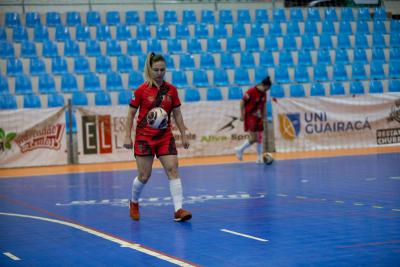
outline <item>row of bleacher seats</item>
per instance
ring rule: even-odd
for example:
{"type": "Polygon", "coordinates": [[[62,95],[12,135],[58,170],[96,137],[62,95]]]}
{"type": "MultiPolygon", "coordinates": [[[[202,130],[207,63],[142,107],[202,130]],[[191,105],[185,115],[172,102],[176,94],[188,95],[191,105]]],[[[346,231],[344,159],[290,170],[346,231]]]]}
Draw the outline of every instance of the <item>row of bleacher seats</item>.
{"type": "MultiPolygon", "coordinates": [[[[54,93],[45,95],[27,94],[19,96],[8,94],[0,94],[0,109],[32,108],[53,107],[60,107],[66,105],[67,98],[71,98],[72,104],[76,106],[95,105],[124,105],[128,104],[131,98],[132,92],[127,90],[116,92],[109,92],[103,91],[91,93],[78,91],[68,94],[54,93]]],[[[362,82],[360,81],[342,82],[318,83],[279,85],[273,85],[269,96],[278,98],[285,97],[325,96],[352,95],[381,93],[386,92],[400,92],[400,80],[374,80],[362,82]]],[[[231,100],[241,99],[244,91],[242,87],[233,86],[231,87],[218,88],[214,87],[199,89],[189,88],[185,90],[179,90],[180,97],[186,102],[190,102],[204,100],[210,101],[231,100]]]]}
{"type": "Polygon", "coordinates": [[[190,39],[186,40],[172,39],[161,41],[157,39],[151,39],[147,41],[139,41],[135,39],[130,39],[127,41],[122,41],[112,40],[104,42],[95,40],[88,40],[85,42],[67,41],[63,43],[59,43],[49,40],[42,43],[37,43],[26,41],[19,43],[0,42],[0,58],[20,57],[24,58],[37,57],[55,57],[60,56],[73,57],[85,55],[90,57],[94,57],[102,55],[107,55],[111,57],[125,55],[144,55],[151,51],[158,53],[180,54],[185,53],[197,54],[206,52],[219,53],[226,51],[231,53],[240,52],[280,51],[287,50],[293,51],[300,50],[331,49],[342,48],[346,49],[357,48],[375,48],[400,47],[400,32],[387,35],[376,33],[372,35],[359,34],[352,36],[343,35],[335,36],[326,35],[318,36],[310,36],[304,35],[301,37],[286,36],[282,38],[264,37],[266,38],[237,38],[231,37],[226,39],[210,38],[202,42],[197,39],[190,39]]]}
{"type": "MultiPolygon", "coordinates": [[[[167,72],[166,79],[179,88],[194,87],[205,87],[214,86],[218,87],[232,85],[249,86],[256,83],[264,78],[268,74],[275,83],[302,83],[317,82],[359,80],[382,79],[400,79],[400,61],[396,61],[396,64],[384,64],[381,62],[374,62],[373,64],[355,63],[351,65],[338,64],[334,65],[324,65],[322,64],[311,67],[300,65],[295,68],[282,66],[267,68],[262,67],[256,68],[214,69],[206,70],[200,69],[188,71],[175,70],[167,72]]],[[[23,94],[37,92],[42,94],[58,92],[68,93],[74,91],[119,91],[127,89],[135,89],[144,81],[142,72],[136,71],[132,71],[128,73],[109,72],[102,74],[97,74],[93,72],[89,72],[83,75],[77,75],[66,72],[59,76],[43,73],[38,76],[31,76],[24,74],[19,74],[14,77],[10,77],[0,76],[0,92],[4,93],[23,94]]]]}
{"type": "Polygon", "coordinates": [[[54,40],[60,42],[67,40],[72,40],[85,41],[89,39],[95,39],[101,41],[105,41],[114,39],[119,40],[126,40],[132,38],[142,40],[146,40],[150,38],[164,39],[175,38],[180,39],[193,37],[198,39],[213,37],[223,38],[232,37],[244,38],[245,37],[263,37],[267,36],[282,37],[287,35],[300,36],[305,34],[312,35],[366,34],[377,33],[400,32],[400,20],[393,20],[389,21],[377,21],[369,22],[365,21],[351,22],[347,21],[333,22],[326,21],[320,22],[309,21],[305,22],[282,22],[245,24],[237,23],[231,25],[219,24],[196,24],[192,25],[178,24],[173,25],[161,24],[154,25],[138,24],[134,26],[128,26],[123,24],[115,26],[99,25],[91,27],[82,25],[71,27],[67,27],[59,25],[53,29],[42,25],[38,25],[33,28],[18,26],[11,28],[0,27],[0,40],[4,41],[15,42],[29,41],[42,42],[48,40],[54,40]]]}
{"type": "MultiPolygon", "coordinates": [[[[389,49],[383,48],[363,49],[365,48],[331,50],[327,49],[313,50],[290,51],[274,52],[270,51],[233,53],[212,53],[169,55],[165,55],[167,67],[171,71],[177,69],[183,71],[197,69],[212,69],[216,68],[231,69],[239,67],[250,68],[263,67],[286,66],[291,67],[304,66],[342,64],[365,63],[363,64],[386,63],[394,63],[390,65],[399,65],[400,59],[400,47],[393,47],[389,49]]],[[[81,74],[92,72],[104,73],[112,71],[116,71],[122,73],[134,70],[143,70],[146,58],[146,55],[136,56],[122,55],[117,57],[103,56],[92,57],[78,56],[73,58],[63,57],[59,57],[45,58],[41,57],[0,59],[0,75],[13,76],[24,73],[35,75],[39,75],[43,73],[52,73],[56,76],[66,72],[81,74]]]]}
{"type": "MultiPolygon", "coordinates": [[[[262,9],[238,9],[234,12],[228,9],[223,9],[216,11],[203,9],[198,15],[194,10],[186,9],[180,14],[174,10],[165,10],[160,14],[155,10],[148,10],[141,12],[131,10],[124,12],[112,11],[108,11],[104,14],[97,11],[89,11],[85,13],[77,12],[68,12],[64,14],[59,12],[47,12],[43,16],[39,13],[35,12],[28,12],[21,18],[20,14],[16,12],[6,12],[1,22],[7,27],[14,27],[20,25],[31,27],[42,23],[50,27],[54,27],[58,25],[63,25],[74,26],[79,24],[90,25],[97,25],[103,23],[110,25],[124,24],[133,25],[141,22],[147,24],[172,23],[184,22],[189,24],[198,22],[214,24],[215,22],[227,24],[238,22],[244,23],[278,21],[276,22],[295,21],[317,21],[326,20],[331,21],[346,20],[350,21],[357,20],[371,20],[371,11],[367,8],[351,9],[353,8],[328,8],[324,9],[314,8],[300,9],[302,8],[295,8],[287,9],[277,8],[272,10],[262,9]]],[[[375,8],[373,15],[373,20],[387,20],[387,14],[385,8],[375,8]]]]}

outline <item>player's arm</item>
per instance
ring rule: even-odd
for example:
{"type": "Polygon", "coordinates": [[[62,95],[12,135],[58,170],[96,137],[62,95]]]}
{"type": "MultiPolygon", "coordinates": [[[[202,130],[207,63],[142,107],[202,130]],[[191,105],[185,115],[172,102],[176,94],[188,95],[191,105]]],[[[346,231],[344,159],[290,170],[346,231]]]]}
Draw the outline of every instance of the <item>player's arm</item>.
{"type": "Polygon", "coordinates": [[[127,149],[132,149],[132,144],[131,133],[133,125],[133,120],[135,117],[137,110],[137,109],[131,106],[129,106],[128,115],[127,113],[125,132],[124,144],[123,146],[127,149]]]}
{"type": "Polygon", "coordinates": [[[245,114],[244,101],[242,100],[240,100],[240,120],[243,121],[245,116],[245,114]]]}
{"type": "Polygon", "coordinates": [[[173,114],[175,122],[181,134],[182,138],[182,144],[185,149],[187,149],[188,148],[190,144],[188,140],[185,131],[186,133],[186,127],[184,123],[182,114],[180,108],[181,107],[177,107],[173,109],[173,114]]]}

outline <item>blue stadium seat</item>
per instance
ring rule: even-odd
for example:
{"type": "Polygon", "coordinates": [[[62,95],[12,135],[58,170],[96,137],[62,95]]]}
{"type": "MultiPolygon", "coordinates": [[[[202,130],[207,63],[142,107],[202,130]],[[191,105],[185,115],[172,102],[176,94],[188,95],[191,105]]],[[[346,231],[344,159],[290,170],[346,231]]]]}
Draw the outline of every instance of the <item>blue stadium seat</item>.
{"type": "Polygon", "coordinates": [[[181,40],[179,39],[173,38],[169,38],[167,41],[167,51],[172,54],[182,53],[183,52],[182,47],[181,40]]]}
{"type": "Polygon", "coordinates": [[[307,50],[303,49],[298,51],[298,65],[312,66],[313,64],[313,63],[310,50],[307,50]]]}
{"type": "Polygon", "coordinates": [[[387,61],[385,57],[385,53],[383,48],[377,47],[373,47],[371,53],[371,62],[375,62],[386,63],[387,61]]]}
{"type": "Polygon", "coordinates": [[[339,48],[335,50],[335,64],[350,64],[349,59],[347,51],[347,49],[339,48]]]}
{"type": "Polygon", "coordinates": [[[213,10],[203,10],[205,9],[201,10],[201,14],[200,21],[202,23],[211,24],[215,24],[215,18],[213,10]]]}
{"type": "Polygon", "coordinates": [[[229,87],[228,90],[228,99],[231,100],[238,100],[243,98],[243,91],[241,87],[237,87],[236,86],[232,87],[229,87]]]}
{"type": "Polygon", "coordinates": [[[250,12],[248,9],[238,9],[237,11],[237,15],[236,22],[241,23],[251,23],[251,19],[250,12]]]}
{"type": "Polygon", "coordinates": [[[149,25],[154,24],[158,24],[160,22],[159,19],[158,14],[156,10],[145,10],[144,13],[144,20],[145,24],[149,25]]]}
{"type": "Polygon", "coordinates": [[[51,59],[52,73],[55,75],[60,75],[64,73],[68,72],[68,67],[66,59],[62,57],[55,57],[51,59]]]}
{"type": "Polygon", "coordinates": [[[184,98],[185,102],[195,102],[200,101],[200,93],[198,89],[190,88],[185,90],[185,94],[184,98]]]}
{"type": "Polygon", "coordinates": [[[275,23],[275,21],[278,22],[286,22],[286,18],[285,11],[283,8],[276,8],[272,9],[272,18],[275,23]]]}
{"type": "Polygon", "coordinates": [[[126,24],[118,24],[116,27],[116,39],[119,40],[127,40],[131,38],[132,37],[130,29],[126,24]]]}
{"type": "Polygon", "coordinates": [[[106,73],[110,71],[111,71],[111,61],[109,57],[107,56],[99,56],[95,58],[97,59],[96,60],[95,64],[96,68],[96,72],[101,73],[106,73]]]}
{"type": "Polygon", "coordinates": [[[254,79],[255,83],[261,82],[268,74],[268,69],[264,67],[260,66],[262,67],[258,67],[254,69],[254,79]]]}
{"type": "Polygon", "coordinates": [[[250,83],[250,79],[248,71],[246,68],[235,68],[234,71],[234,84],[237,85],[241,86],[244,85],[249,85],[250,83]]]}
{"type": "Polygon", "coordinates": [[[122,55],[122,50],[119,42],[117,41],[119,40],[111,39],[113,40],[108,40],[106,43],[106,51],[107,55],[112,56],[118,56],[122,55]]]}
{"type": "Polygon", "coordinates": [[[175,69],[175,63],[174,58],[170,55],[166,54],[165,56],[164,54],[164,57],[167,69],[171,69],[171,70],[175,69]]]}
{"type": "Polygon", "coordinates": [[[169,25],[164,23],[161,23],[156,25],[156,35],[157,39],[166,39],[170,38],[171,35],[170,34],[169,25]]]}
{"type": "Polygon", "coordinates": [[[106,76],[106,90],[111,91],[120,91],[124,90],[124,89],[121,76],[118,72],[108,72],[106,76]]]}
{"type": "Polygon", "coordinates": [[[58,51],[58,47],[56,42],[49,40],[47,40],[43,42],[42,47],[42,56],[45,57],[49,58],[52,57],[56,57],[59,55],[58,51]]]}
{"type": "Polygon", "coordinates": [[[101,47],[99,41],[95,40],[86,40],[85,45],[86,43],[86,56],[93,57],[101,56],[102,52],[101,51],[101,47]]]}
{"type": "Polygon", "coordinates": [[[229,69],[230,68],[235,68],[236,65],[234,59],[233,54],[228,52],[225,52],[220,54],[220,67],[223,68],[229,69]]]}
{"type": "Polygon", "coordinates": [[[350,84],[349,90],[350,94],[355,95],[360,94],[364,94],[365,92],[364,86],[363,86],[362,82],[358,81],[351,81],[350,84]]]}
{"type": "Polygon", "coordinates": [[[64,93],[70,93],[76,91],[78,91],[78,87],[76,78],[74,74],[68,73],[66,73],[61,76],[61,91],[64,93]]]}
{"type": "Polygon", "coordinates": [[[315,21],[311,21],[307,20],[305,23],[304,28],[304,34],[317,35],[319,34],[316,22],[315,21]]]}
{"type": "Polygon", "coordinates": [[[89,60],[84,56],[78,56],[74,58],[74,72],[77,74],[84,74],[90,72],[90,67],[89,60]]]}
{"type": "Polygon", "coordinates": [[[111,106],[112,104],[111,97],[109,93],[110,92],[101,91],[100,92],[96,92],[94,97],[95,105],[98,106],[111,106]]]}
{"type": "Polygon", "coordinates": [[[107,11],[106,14],[106,23],[109,25],[116,25],[120,23],[121,22],[120,17],[120,12],[116,11],[107,11]]]}
{"type": "Polygon", "coordinates": [[[326,35],[330,35],[328,36],[335,35],[336,35],[336,32],[333,21],[325,20],[322,23],[322,29],[321,34],[326,35]]]}
{"type": "Polygon", "coordinates": [[[176,34],[175,33],[176,38],[183,39],[189,38],[190,37],[190,33],[188,25],[184,23],[180,24],[176,24],[175,26],[175,30],[176,34]]]}
{"type": "Polygon", "coordinates": [[[385,48],[387,47],[385,39],[384,34],[380,33],[374,33],[372,36],[372,47],[375,48],[385,48]]]}
{"type": "Polygon", "coordinates": [[[261,22],[257,21],[253,23],[251,23],[250,28],[250,36],[255,37],[264,37],[265,34],[263,26],[261,22]]]}
{"type": "Polygon", "coordinates": [[[305,83],[310,82],[309,72],[308,74],[307,66],[303,65],[298,65],[295,67],[294,76],[294,81],[296,82],[305,83]]]}
{"type": "Polygon", "coordinates": [[[21,25],[21,23],[20,16],[18,12],[6,12],[5,15],[5,26],[10,28],[15,27],[21,25]]]}
{"type": "Polygon", "coordinates": [[[349,34],[339,34],[337,37],[337,48],[339,48],[348,49],[352,47],[349,36],[349,34]]]}
{"type": "Polygon", "coordinates": [[[392,62],[394,63],[392,64],[398,64],[394,62],[400,61],[400,48],[398,47],[391,47],[389,51],[389,61],[392,62]]]}
{"type": "Polygon", "coordinates": [[[232,11],[229,9],[220,9],[219,12],[219,23],[230,24],[234,23],[233,22],[233,18],[232,11]]]}
{"type": "Polygon", "coordinates": [[[208,38],[209,34],[209,33],[208,29],[207,24],[203,23],[197,23],[199,24],[195,24],[194,31],[194,37],[201,39],[204,38],[202,39],[208,38]]]}
{"type": "Polygon", "coordinates": [[[269,29],[268,33],[269,35],[274,37],[278,37],[282,36],[282,32],[281,23],[279,22],[274,21],[269,24],[269,29]]]}
{"type": "Polygon", "coordinates": [[[358,63],[368,64],[368,60],[366,52],[366,50],[361,48],[356,48],[353,50],[354,54],[353,62],[358,63]]]}
{"type": "Polygon", "coordinates": [[[243,38],[247,36],[246,31],[245,24],[239,23],[234,23],[232,26],[232,37],[243,38]]]}
{"type": "Polygon", "coordinates": [[[71,102],[72,100],[72,105],[77,106],[87,106],[88,104],[88,98],[86,93],[81,91],[73,91],[72,93],[72,97],[71,102]]]}
{"type": "Polygon", "coordinates": [[[371,62],[370,67],[370,77],[368,78],[375,79],[385,79],[386,77],[383,66],[383,63],[378,61],[373,61],[375,62],[371,62]]]}
{"type": "Polygon", "coordinates": [[[136,38],[140,40],[146,40],[151,38],[151,34],[149,26],[144,24],[137,24],[136,27],[136,38]]]}
{"type": "Polygon", "coordinates": [[[181,88],[187,87],[188,85],[187,77],[185,71],[177,70],[173,70],[171,74],[172,78],[172,85],[173,83],[176,87],[181,88]]]}
{"type": "Polygon", "coordinates": [[[330,85],[330,95],[345,95],[345,90],[343,84],[340,82],[331,82],[330,85]]]}
{"type": "Polygon", "coordinates": [[[16,26],[12,29],[13,33],[12,38],[14,43],[18,43],[23,41],[27,41],[28,39],[28,33],[27,29],[23,26],[16,26]]]}
{"type": "Polygon", "coordinates": [[[390,22],[390,32],[392,33],[396,32],[400,32],[400,20],[398,20],[392,19],[390,22]]]}
{"type": "Polygon", "coordinates": [[[264,50],[260,52],[260,60],[259,65],[263,67],[271,67],[275,66],[273,55],[272,51],[264,50]]]}
{"type": "Polygon", "coordinates": [[[299,36],[301,35],[301,32],[299,27],[299,23],[296,21],[288,21],[287,24],[287,33],[288,35],[299,36]]]}
{"type": "Polygon", "coordinates": [[[319,8],[311,7],[312,8],[307,8],[307,20],[310,21],[320,21],[321,19],[320,13],[320,9],[319,8]]]}
{"type": "Polygon", "coordinates": [[[226,38],[228,35],[227,29],[225,24],[221,23],[220,23],[213,25],[213,37],[216,38],[226,38]]]}
{"type": "Polygon", "coordinates": [[[0,110],[12,109],[16,109],[18,108],[17,105],[16,97],[15,95],[7,94],[0,94],[0,110]]]}
{"type": "Polygon", "coordinates": [[[69,28],[62,25],[58,25],[56,26],[55,35],[55,40],[58,42],[65,42],[66,40],[70,40],[71,38],[69,30],[69,28]]]}
{"type": "Polygon", "coordinates": [[[129,73],[128,80],[128,89],[134,90],[135,89],[144,82],[144,79],[142,73],[138,71],[132,71],[129,73]]]}
{"type": "Polygon", "coordinates": [[[147,53],[151,52],[155,52],[157,54],[161,54],[162,52],[162,48],[161,41],[158,39],[151,39],[147,41],[147,53]]]}
{"type": "Polygon", "coordinates": [[[374,20],[373,25],[373,32],[375,33],[379,33],[386,34],[387,32],[385,24],[385,21],[378,20],[374,20]]]}
{"type": "Polygon", "coordinates": [[[294,65],[293,59],[291,51],[284,51],[286,50],[279,52],[279,65],[289,67],[294,65]]]}
{"type": "Polygon", "coordinates": [[[90,26],[96,26],[100,24],[101,24],[101,17],[99,12],[97,11],[87,11],[86,14],[86,24],[90,26]]]}
{"type": "Polygon", "coordinates": [[[377,94],[383,93],[383,85],[381,80],[370,80],[369,91],[370,94],[377,93],[379,93],[377,94]]]}
{"type": "Polygon", "coordinates": [[[187,24],[195,24],[197,21],[196,14],[194,10],[190,9],[184,9],[182,12],[182,23],[187,24]]]}
{"type": "Polygon", "coordinates": [[[49,40],[49,33],[46,26],[39,24],[33,28],[33,41],[41,43],[47,40],[49,40]]]}
{"type": "Polygon", "coordinates": [[[32,93],[30,94],[25,94],[23,97],[23,108],[41,108],[42,106],[40,98],[38,95],[32,93]]]}
{"type": "Polygon", "coordinates": [[[205,70],[199,69],[195,69],[197,70],[193,70],[193,79],[192,84],[196,87],[209,87],[210,85],[208,78],[207,72],[205,70]]]}
{"type": "Polygon", "coordinates": [[[400,79],[400,64],[389,64],[389,78],[394,79],[400,79]]]}
{"type": "Polygon", "coordinates": [[[56,26],[61,24],[61,16],[59,12],[53,11],[51,11],[46,13],[46,25],[49,27],[56,27],[56,26]]]}
{"type": "Polygon", "coordinates": [[[217,38],[213,37],[211,37],[207,39],[207,52],[214,53],[219,53],[223,51],[222,48],[221,44],[221,40],[217,38]]]}
{"type": "MultiPolygon", "coordinates": [[[[12,44],[8,42],[0,42],[0,58],[6,59],[7,58],[13,58],[14,56],[14,48],[12,44]]],[[[22,43],[26,43],[26,40],[25,42],[22,43]]],[[[22,57],[22,54],[21,55],[22,57]]]]}
{"type": "Polygon", "coordinates": [[[290,90],[290,97],[305,97],[305,90],[302,84],[291,84],[289,88],[290,90]]]}
{"type": "Polygon", "coordinates": [[[175,10],[164,10],[164,13],[163,22],[169,24],[174,24],[178,22],[178,19],[177,14],[175,10]]]}
{"type": "Polygon", "coordinates": [[[222,92],[221,92],[220,88],[207,88],[206,95],[206,99],[209,101],[219,101],[223,100],[222,92]]]}
{"type": "Polygon", "coordinates": [[[293,21],[303,21],[304,19],[303,12],[302,14],[302,9],[297,7],[292,7],[294,8],[290,8],[289,13],[290,11],[290,20],[293,21]]]}
{"type": "Polygon", "coordinates": [[[245,51],[240,54],[240,67],[247,68],[254,68],[255,66],[255,60],[254,56],[252,52],[245,51]]]}
{"type": "Polygon", "coordinates": [[[366,49],[364,48],[369,48],[369,46],[368,39],[366,34],[355,34],[355,47],[357,48],[361,48],[366,49]]]}
{"type": "Polygon", "coordinates": [[[9,89],[8,82],[8,78],[2,75],[0,75],[0,94],[8,93],[10,92],[9,89]]]}
{"type": "Polygon", "coordinates": [[[389,80],[388,91],[391,92],[400,92],[400,80],[389,80]]]}
{"type": "Polygon", "coordinates": [[[346,65],[341,63],[338,63],[333,66],[333,80],[342,81],[348,80],[348,76],[346,68],[346,65]]]}
{"type": "Polygon", "coordinates": [[[73,27],[81,24],[81,17],[79,12],[75,11],[68,11],[66,14],[66,25],[70,27],[73,27]]]}
{"type": "Polygon", "coordinates": [[[277,38],[273,36],[266,36],[264,39],[264,46],[265,50],[273,51],[277,51],[279,50],[278,41],[277,43],[277,38]]]}
{"type": "Polygon", "coordinates": [[[79,24],[81,25],[77,25],[75,29],[75,39],[78,41],[86,41],[91,39],[91,35],[90,30],[88,26],[83,25],[79,24]]]}
{"type": "Polygon", "coordinates": [[[46,73],[39,76],[38,85],[38,90],[40,94],[45,94],[52,93],[56,92],[55,81],[52,75],[46,73]]]}
{"type": "Polygon", "coordinates": [[[203,51],[202,48],[201,44],[199,40],[200,39],[194,38],[190,38],[188,39],[187,40],[187,51],[189,51],[193,54],[194,53],[201,53],[203,51]]]}
{"type": "Polygon", "coordinates": [[[261,23],[267,23],[269,22],[269,18],[267,9],[256,9],[255,12],[255,21],[261,23]]]}
{"type": "Polygon", "coordinates": [[[274,70],[275,74],[275,81],[278,83],[287,83],[291,82],[288,71],[288,67],[287,66],[279,65],[280,66],[276,66],[274,70]]]}
{"type": "Polygon", "coordinates": [[[314,76],[313,80],[316,81],[321,82],[328,81],[329,79],[326,65],[324,64],[319,64],[314,66],[314,72],[313,70],[314,76]]]}
{"type": "Polygon", "coordinates": [[[351,7],[343,7],[341,11],[341,20],[350,21],[354,21],[354,17],[353,10],[351,7]]]}
{"type": "Polygon", "coordinates": [[[38,57],[32,57],[31,59],[30,57],[29,67],[29,71],[30,75],[35,76],[40,75],[46,73],[46,68],[45,63],[43,59],[38,57]]]}
{"type": "Polygon", "coordinates": [[[325,86],[324,88],[323,84],[319,83],[313,83],[310,88],[310,96],[324,96],[326,95],[325,90],[325,86]]]}
{"type": "Polygon", "coordinates": [[[41,18],[39,13],[37,12],[29,12],[25,13],[25,26],[29,28],[32,28],[36,26],[41,24],[41,18]]]}
{"type": "Polygon", "coordinates": [[[127,51],[128,55],[141,55],[143,54],[143,50],[141,45],[139,41],[137,39],[133,38],[129,39],[128,38],[127,45],[127,51]]]}
{"type": "Polygon", "coordinates": [[[315,48],[315,44],[314,40],[313,35],[302,35],[301,38],[301,49],[312,50],[316,49],[315,48]]]}
{"type": "Polygon", "coordinates": [[[341,20],[343,21],[339,21],[339,29],[338,33],[339,35],[344,34],[349,35],[353,34],[353,32],[350,21],[345,21],[341,20]]]}
{"type": "Polygon", "coordinates": [[[133,91],[129,90],[123,90],[118,93],[118,105],[128,105],[130,102],[132,98],[132,95],[133,91]]]}
{"type": "Polygon", "coordinates": [[[291,35],[285,35],[283,38],[283,48],[286,50],[290,50],[292,51],[297,50],[297,45],[295,36],[291,35]]]}
{"type": "Polygon", "coordinates": [[[88,73],[84,75],[84,83],[83,87],[86,92],[93,92],[100,91],[102,90],[99,77],[96,73],[88,73]]]}
{"type": "Polygon", "coordinates": [[[133,67],[131,57],[127,55],[122,55],[117,57],[117,71],[123,73],[127,73],[131,71],[133,67]]]}
{"type": "Polygon", "coordinates": [[[195,63],[193,55],[189,54],[181,54],[180,57],[179,64],[179,68],[181,68],[183,70],[190,69],[194,69],[195,67],[195,63]]]}
{"type": "Polygon", "coordinates": [[[64,105],[64,98],[63,94],[57,93],[47,94],[47,106],[48,108],[59,107],[63,107],[64,105]]]}
{"type": "Polygon", "coordinates": [[[108,25],[97,25],[96,28],[96,39],[100,41],[106,41],[112,39],[110,29],[108,25]]]}
{"type": "Polygon", "coordinates": [[[324,21],[334,22],[338,20],[338,15],[337,17],[336,9],[332,7],[328,7],[329,8],[326,8],[324,13],[325,13],[324,19],[326,20],[324,21]]]}
{"type": "Polygon", "coordinates": [[[125,14],[125,23],[128,25],[135,25],[139,23],[140,22],[140,18],[139,14],[137,10],[127,10],[125,14]]]}
{"type": "Polygon", "coordinates": [[[7,34],[6,29],[2,26],[0,26],[0,41],[7,41],[7,34]]]}
{"type": "Polygon", "coordinates": [[[324,31],[321,36],[320,34],[319,41],[320,39],[319,45],[319,49],[332,49],[333,47],[332,38],[331,40],[331,35],[327,34],[326,35],[324,31]]]}
{"type": "Polygon", "coordinates": [[[213,72],[213,85],[216,86],[227,86],[230,84],[227,72],[225,69],[214,69],[213,72]]]}
{"type": "Polygon", "coordinates": [[[357,20],[369,20],[367,21],[371,20],[370,12],[368,8],[366,7],[360,7],[362,8],[357,9],[357,20]]]}
{"type": "Polygon", "coordinates": [[[317,64],[321,64],[330,65],[332,63],[330,55],[330,50],[326,49],[319,49],[317,53],[317,64]]]}
{"type": "Polygon", "coordinates": [[[144,68],[147,56],[148,55],[141,55],[139,56],[138,57],[138,67],[137,69],[139,70],[143,70],[144,68]]]}
{"type": "Polygon", "coordinates": [[[384,7],[375,7],[373,19],[376,20],[387,20],[387,15],[386,11],[384,7]]]}
{"type": "Polygon", "coordinates": [[[356,23],[356,33],[359,34],[370,34],[370,31],[369,26],[367,21],[359,20],[356,23]]]}
{"type": "Polygon", "coordinates": [[[23,73],[23,65],[21,59],[17,58],[8,58],[6,64],[6,70],[7,76],[15,76],[23,73]]]}
{"type": "Polygon", "coordinates": [[[200,55],[200,67],[204,69],[211,69],[215,68],[215,62],[213,54],[209,53],[203,53],[201,54],[200,55]]]}
{"type": "Polygon", "coordinates": [[[285,92],[283,87],[281,86],[283,85],[277,84],[272,84],[270,91],[270,97],[277,98],[281,98],[285,97],[285,92]]]}
{"type": "Polygon", "coordinates": [[[259,43],[257,38],[251,37],[247,37],[245,40],[245,51],[254,52],[258,52],[260,49],[259,43]]]}

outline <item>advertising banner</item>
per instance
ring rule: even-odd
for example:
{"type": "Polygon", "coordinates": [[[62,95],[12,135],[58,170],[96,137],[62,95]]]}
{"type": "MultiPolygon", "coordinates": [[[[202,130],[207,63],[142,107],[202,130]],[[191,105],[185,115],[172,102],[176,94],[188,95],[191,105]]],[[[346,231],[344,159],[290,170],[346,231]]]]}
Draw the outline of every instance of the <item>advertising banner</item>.
{"type": "Polygon", "coordinates": [[[66,137],[64,108],[50,108],[48,109],[34,109],[4,110],[0,111],[0,168],[55,165],[67,164],[66,137]]]}
{"type": "Polygon", "coordinates": [[[275,144],[277,152],[324,150],[343,148],[352,148],[386,146],[400,145],[400,94],[394,93],[388,93],[386,94],[362,95],[353,96],[289,98],[275,99],[272,101],[273,105],[273,113],[275,144]]]}
{"type": "MultiPolygon", "coordinates": [[[[234,147],[243,142],[248,137],[243,130],[243,123],[238,119],[239,111],[239,101],[226,101],[224,102],[202,102],[186,103],[180,107],[187,129],[186,133],[190,143],[190,148],[186,150],[182,148],[180,132],[172,120],[172,128],[178,150],[178,157],[187,157],[234,154],[234,147]]],[[[126,118],[129,106],[98,107],[92,107],[78,108],[77,116],[79,159],[79,163],[86,163],[134,160],[133,151],[124,149],[123,146],[125,131],[126,118]]],[[[251,148],[247,152],[255,152],[255,148],[251,148]]],[[[134,141],[134,130],[131,137],[134,141]]]]}

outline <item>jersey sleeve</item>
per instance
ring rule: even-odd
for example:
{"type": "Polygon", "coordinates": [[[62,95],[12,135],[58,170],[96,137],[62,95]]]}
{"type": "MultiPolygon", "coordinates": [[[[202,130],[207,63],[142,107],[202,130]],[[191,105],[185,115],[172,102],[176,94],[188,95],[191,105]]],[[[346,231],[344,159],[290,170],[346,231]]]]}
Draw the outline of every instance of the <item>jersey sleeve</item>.
{"type": "Polygon", "coordinates": [[[181,106],[181,104],[178,93],[177,89],[174,87],[173,86],[172,95],[172,108],[176,108],[180,106],[181,106]]]}
{"type": "Polygon", "coordinates": [[[130,101],[130,106],[137,109],[138,108],[139,108],[141,100],[142,94],[143,89],[142,91],[139,87],[137,90],[133,91],[132,92],[132,97],[130,101]]]}

